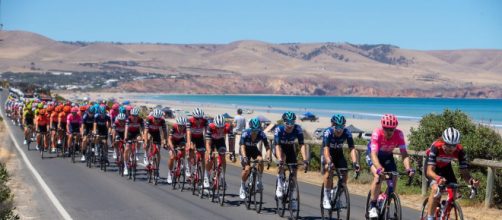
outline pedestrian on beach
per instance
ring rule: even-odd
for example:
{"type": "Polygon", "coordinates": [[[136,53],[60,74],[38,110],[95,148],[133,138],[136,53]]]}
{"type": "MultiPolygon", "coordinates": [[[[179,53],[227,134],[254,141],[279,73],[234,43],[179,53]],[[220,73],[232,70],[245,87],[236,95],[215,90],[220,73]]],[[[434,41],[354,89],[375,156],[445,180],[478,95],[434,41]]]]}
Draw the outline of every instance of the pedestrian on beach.
{"type": "MultiPolygon", "coordinates": [[[[237,114],[234,119],[233,123],[235,138],[235,143],[240,143],[240,140],[242,132],[246,127],[246,119],[242,115],[243,112],[241,108],[237,109],[237,114]]],[[[241,147],[237,148],[239,152],[237,153],[240,153],[240,148],[241,147]]]]}

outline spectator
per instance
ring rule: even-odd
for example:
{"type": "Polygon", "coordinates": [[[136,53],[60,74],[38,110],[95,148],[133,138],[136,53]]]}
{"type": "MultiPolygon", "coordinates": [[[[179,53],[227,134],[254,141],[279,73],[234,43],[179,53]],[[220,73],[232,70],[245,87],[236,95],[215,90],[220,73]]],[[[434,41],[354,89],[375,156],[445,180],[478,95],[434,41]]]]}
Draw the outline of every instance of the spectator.
{"type": "Polygon", "coordinates": [[[233,124],[235,136],[235,141],[238,151],[241,151],[240,150],[240,146],[239,144],[242,132],[246,127],[246,120],[242,115],[242,109],[238,108],[240,109],[237,109],[237,114],[234,119],[233,124]]]}

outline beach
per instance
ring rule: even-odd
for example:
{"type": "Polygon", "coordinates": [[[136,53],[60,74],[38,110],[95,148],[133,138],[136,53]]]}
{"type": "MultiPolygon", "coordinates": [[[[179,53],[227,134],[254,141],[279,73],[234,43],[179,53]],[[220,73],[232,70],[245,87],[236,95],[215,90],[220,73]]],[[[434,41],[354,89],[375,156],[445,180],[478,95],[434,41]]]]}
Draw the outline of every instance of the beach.
{"type": "MultiPolygon", "coordinates": [[[[80,94],[80,98],[87,96],[92,100],[113,98],[120,102],[127,100],[131,101],[131,105],[139,106],[144,105],[148,107],[154,107],[158,105],[166,106],[172,109],[177,109],[191,112],[193,108],[198,107],[202,108],[205,114],[212,116],[219,114],[227,113],[233,117],[236,113],[238,107],[231,105],[226,106],[218,104],[196,103],[175,101],[159,100],[148,100],[134,97],[153,95],[155,94],[141,93],[84,93],[80,94]]],[[[380,126],[380,121],[377,119],[369,119],[355,118],[351,115],[345,115],[347,122],[347,126],[352,125],[366,132],[371,132],[376,128],[380,126]]],[[[319,116],[319,120],[315,122],[297,120],[297,124],[301,125],[305,132],[309,133],[312,137],[314,131],[318,128],[325,128],[331,126],[330,117],[319,116]]],[[[244,113],[243,116],[248,120],[259,115],[266,117],[274,123],[281,118],[281,113],[274,113],[275,108],[253,108],[253,113],[249,114],[244,113]]],[[[410,129],[413,127],[418,127],[418,121],[412,120],[405,120],[403,119],[399,121],[398,129],[402,130],[406,138],[410,133],[410,129]]],[[[75,94],[70,93],[57,93],[66,98],[74,99],[75,94]]],[[[291,111],[297,112],[297,116],[299,118],[298,109],[291,109],[291,111]]],[[[338,114],[334,110],[333,114],[338,114]]]]}

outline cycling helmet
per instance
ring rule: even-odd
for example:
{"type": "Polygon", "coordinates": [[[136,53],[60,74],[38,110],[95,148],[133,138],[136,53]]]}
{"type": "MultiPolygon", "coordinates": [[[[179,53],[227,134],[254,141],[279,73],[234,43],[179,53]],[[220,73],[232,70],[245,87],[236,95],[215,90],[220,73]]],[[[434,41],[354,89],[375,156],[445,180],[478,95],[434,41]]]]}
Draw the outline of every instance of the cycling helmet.
{"type": "Polygon", "coordinates": [[[218,114],[214,120],[214,124],[216,125],[216,127],[220,128],[225,126],[225,117],[224,119],[223,115],[219,114],[219,116],[218,114]]]}
{"type": "Polygon", "coordinates": [[[204,114],[203,110],[199,108],[195,108],[192,112],[193,117],[198,118],[203,118],[204,114]]]}
{"type": "Polygon", "coordinates": [[[79,109],[78,107],[74,107],[72,108],[71,109],[71,113],[76,113],[80,110],[79,109]]]}
{"type": "Polygon", "coordinates": [[[124,113],[120,113],[118,114],[116,119],[119,120],[125,120],[126,119],[126,115],[124,113]]]}
{"type": "Polygon", "coordinates": [[[296,116],[295,113],[288,111],[289,112],[285,112],[282,116],[283,121],[294,121],[296,120],[296,116]]]}
{"type": "Polygon", "coordinates": [[[338,125],[344,125],[346,124],[346,120],[344,116],[340,114],[336,114],[331,117],[331,123],[338,125]]]}
{"type": "Polygon", "coordinates": [[[88,112],[94,114],[96,111],[96,109],[93,105],[89,107],[88,112]]]}
{"type": "Polygon", "coordinates": [[[385,114],[381,119],[381,126],[384,128],[396,128],[398,124],[398,120],[396,116],[392,114],[385,114]]]}
{"type": "Polygon", "coordinates": [[[105,106],[101,106],[97,109],[99,109],[99,113],[101,114],[105,114],[106,113],[106,109],[105,106]]]}
{"type": "Polygon", "coordinates": [[[133,108],[131,111],[131,115],[136,116],[138,116],[140,111],[140,109],[138,108],[133,108]]]}
{"type": "Polygon", "coordinates": [[[119,110],[119,104],[115,103],[114,105],[113,103],[112,109],[117,110],[119,110]]]}
{"type": "Polygon", "coordinates": [[[163,114],[163,112],[159,109],[154,109],[153,112],[153,114],[152,114],[154,118],[158,118],[156,119],[162,118],[163,114]]]}
{"type": "Polygon", "coordinates": [[[82,106],[80,106],[79,109],[81,111],[86,111],[87,109],[88,108],[84,105],[82,106]]]}
{"type": "Polygon", "coordinates": [[[252,118],[249,122],[249,127],[250,129],[255,130],[260,129],[261,131],[262,126],[261,128],[261,123],[259,119],[257,118],[252,118]]]}
{"type": "Polygon", "coordinates": [[[187,120],[187,118],[185,117],[180,116],[182,117],[177,117],[176,119],[176,123],[179,125],[184,126],[188,123],[187,120]]]}
{"type": "Polygon", "coordinates": [[[130,105],[127,105],[126,107],[126,111],[130,111],[134,108],[130,105]]]}
{"type": "Polygon", "coordinates": [[[69,106],[64,106],[63,111],[65,113],[70,113],[71,111],[71,107],[69,106]]]}
{"type": "Polygon", "coordinates": [[[452,127],[450,127],[443,131],[442,137],[445,143],[449,144],[450,145],[455,145],[460,143],[460,132],[456,129],[452,127]]]}
{"type": "Polygon", "coordinates": [[[124,106],[120,106],[119,108],[119,112],[122,113],[126,113],[126,108],[124,106]]]}

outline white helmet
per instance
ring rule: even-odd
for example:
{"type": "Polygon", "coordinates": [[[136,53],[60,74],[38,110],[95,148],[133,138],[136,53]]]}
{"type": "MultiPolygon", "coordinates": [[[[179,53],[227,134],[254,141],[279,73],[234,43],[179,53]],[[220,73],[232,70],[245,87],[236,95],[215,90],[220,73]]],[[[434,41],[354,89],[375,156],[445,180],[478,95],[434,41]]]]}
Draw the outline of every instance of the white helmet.
{"type": "Polygon", "coordinates": [[[450,145],[455,145],[460,143],[460,133],[457,129],[450,127],[445,130],[444,131],[442,137],[445,143],[446,143],[450,145]]]}
{"type": "Polygon", "coordinates": [[[154,118],[158,118],[157,119],[162,117],[163,116],[163,112],[159,109],[154,109],[153,112],[153,114],[152,114],[154,118]]]}
{"type": "Polygon", "coordinates": [[[126,119],[126,115],[123,113],[119,113],[121,114],[118,114],[116,119],[119,120],[125,120],[126,119]]]}
{"type": "Polygon", "coordinates": [[[220,127],[220,128],[225,126],[225,117],[224,119],[223,115],[219,114],[219,116],[218,114],[214,120],[214,125],[215,123],[216,127],[220,127]]]}
{"type": "Polygon", "coordinates": [[[132,114],[130,115],[137,116],[139,115],[140,109],[136,107],[132,109],[130,113],[132,114]]]}
{"type": "Polygon", "coordinates": [[[198,118],[203,118],[204,114],[205,113],[201,110],[203,109],[197,108],[195,108],[192,113],[193,117],[198,118]]]}
{"type": "Polygon", "coordinates": [[[185,126],[188,122],[187,123],[187,118],[182,116],[177,118],[176,119],[176,123],[179,125],[185,126]]]}

